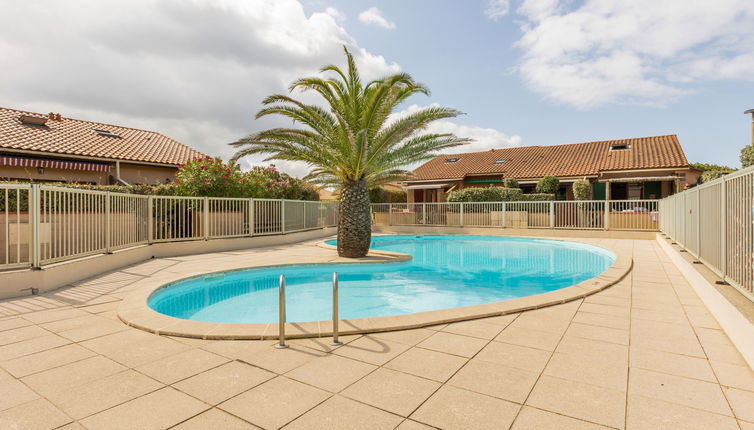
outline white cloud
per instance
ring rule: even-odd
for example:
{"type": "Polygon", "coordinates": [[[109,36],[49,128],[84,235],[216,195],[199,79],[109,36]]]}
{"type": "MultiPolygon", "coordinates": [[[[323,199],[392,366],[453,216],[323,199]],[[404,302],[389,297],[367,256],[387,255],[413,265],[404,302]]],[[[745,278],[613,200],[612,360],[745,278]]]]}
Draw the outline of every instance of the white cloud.
{"type": "MultiPolygon", "coordinates": [[[[4,68],[0,97],[4,106],[43,112],[55,111],[67,116],[159,131],[210,154],[229,158],[235,150],[225,144],[249,133],[270,127],[291,124],[281,119],[252,119],[264,97],[275,92],[284,92],[294,78],[315,74],[323,64],[344,64],[342,46],[346,45],[354,54],[364,76],[368,79],[399,71],[399,66],[360,47],[341,25],[334,10],[307,15],[298,0],[195,0],[190,2],[174,0],[133,0],[129,2],[93,2],[86,0],[69,0],[65,2],[15,2],[0,13],[0,56],[9,67],[4,68]]],[[[300,167],[291,167],[300,174],[300,167]]],[[[251,160],[258,163],[262,157],[251,160]]]]}
{"type": "Polygon", "coordinates": [[[389,21],[385,18],[380,10],[376,7],[372,7],[368,9],[361,12],[358,16],[359,21],[366,24],[374,24],[386,29],[393,29],[396,27],[395,23],[389,21]]]}
{"type": "Polygon", "coordinates": [[[519,71],[525,82],[533,89],[551,100],[584,109],[610,104],[666,105],[695,90],[694,83],[704,80],[721,80],[725,79],[754,80],[754,3],[735,0],[702,1],[672,0],[661,1],[649,0],[620,1],[588,0],[569,10],[556,0],[525,0],[516,11],[526,19],[522,26],[523,35],[517,45],[524,51],[519,71]]]}
{"type": "Polygon", "coordinates": [[[510,6],[509,0],[488,0],[487,7],[484,12],[488,19],[495,21],[508,14],[510,6]]]}
{"type": "Polygon", "coordinates": [[[346,17],[344,13],[335,8],[331,7],[327,7],[325,10],[325,13],[331,16],[337,20],[338,22],[342,22],[345,21],[346,17]]]}

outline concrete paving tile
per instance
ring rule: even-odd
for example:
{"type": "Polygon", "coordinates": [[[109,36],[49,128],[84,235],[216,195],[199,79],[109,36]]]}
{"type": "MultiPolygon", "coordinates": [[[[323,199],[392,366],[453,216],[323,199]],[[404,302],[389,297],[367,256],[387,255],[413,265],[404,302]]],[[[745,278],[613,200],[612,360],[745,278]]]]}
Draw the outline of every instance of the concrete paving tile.
{"type": "Polygon", "coordinates": [[[2,346],[0,346],[0,361],[5,361],[24,356],[59,347],[71,343],[71,341],[57,335],[50,334],[43,336],[34,338],[2,346]]]}
{"type": "Polygon", "coordinates": [[[325,400],[330,396],[327,392],[284,377],[277,377],[239,395],[223,403],[218,407],[230,413],[265,429],[277,429],[292,421],[325,400]]]}
{"type": "Polygon", "coordinates": [[[40,398],[0,412],[0,428],[4,429],[21,430],[49,430],[58,428],[72,421],[72,420],[48,401],[40,398]]]}
{"type": "Polygon", "coordinates": [[[208,409],[207,405],[170,387],[167,387],[135,399],[81,420],[82,425],[91,430],[98,430],[102,429],[113,430],[127,430],[134,429],[147,430],[168,428],[199,414],[208,409]]]}
{"type": "Polygon", "coordinates": [[[35,338],[51,334],[50,332],[36,325],[28,325],[30,326],[21,327],[8,330],[1,332],[0,339],[0,346],[6,345],[35,338]]]}
{"type": "Polygon", "coordinates": [[[629,374],[629,393],[671,402],[723,415],[731,415],[731,412],[719,385],[708,382],[634,368],[629,374]]]}
{"type": "Polygon", "coordinates": [[[496,337],[494,341],[509,343],[549,351],[553,351],[559,342],[562,335],[558,333],[527,328],[517,328],[512,324],[496,337]]]}
{"type": "Polygon", "coordinates": [[[200,349],[192,349],[140,366],[135,369],[165,384],[171,384],[195,375],[221,365],[230,361],[226,358],[200,349]]]}
{"type": "Polygon", "coordinates": [[[391,361],[387,363],[384,367],[422,377],[440,382],[445,382],[462,366],[467,362],[466,358],[422,348],[411,348],[391,361]]]}
{"type": "Polygon", "coordinates": [[[233,430],[252,430],[260,428],[218,409],[213,408],[194,417],[172,428],[172,430],[208,430],[212,429],[233,430]]]}
{"type": "Polygon", "coordinates": [[[585,338],[599,341],[615,343],[624,345],[628,345],[629,337],[629,331],[625,330],[577,323],[572,323],[566,332],[565,337],[571,336],[585,338]]]}
{"type": "Polygon", "coordinates": [[[424,328],[395,331],[384,332],[369,334],[370,337],[387,340],[413,346],[434,334],[435,331],[424,328]]]}
{"type": "Polygon", "coordinates": [[[606,430],[610,428],[596,424],[534,408],[525,406],[518,415],[510,430],[542,430],[546,429],[569,430],[606,430]]]}
{"type": "Polygon", "coordinates": [[[520,314],[516,313],[517,314],[512,314],[490,317],[484,318],[477,320],[489,324],[499,325],[503,327],[507,326],[515,320],[520,314]]]}
{"type": "Polygon", "coordinates": [[[449,430],[496,430],[509,428],[519,410],[519,406],[514,403],[450,386],[443,386],[431,397],[411,416],[413,420],[436,427],[449,430]]]}
{"type": "Polygon", "coordinates": [[[723,345],[732,345],[732,343],[726,334],[722,330],[718,329],[702,328],[700,327],[695,330],[698,337],[703,346],[720,344],[723,345]]]}
{"type": "Polygon", "coordinates": [[[61,410],[75,419],[80,419],[149,393],[163,387],[163,384],[132,370],[126,371],[109,376],[78,386],[48,393],[47,398],[61,410]]]}
{"type": "Polygon", "coordinates": [[[128,330],[84,341],[81,345],[130,367],[137,367],[189,349],[188,345],[160,336],[134,329],[128,330]]]}
{"type": "MultiPolygon", "coordinates": [[[[292,339],[286,342],[292,345],[304,347],[324,352],[330,352],[340,347],[340,345],[332,345],[332,337],[328,337],[324,338],[312,338],[292,339]]],[[[350,335],[346,336],[339,336],[339,342],[346,344],[361,337],[361,335],[350,335]]]]}
{"type": "Polygon", "coordinates": [[[579,309],[579,312],[593,313],[617,317],[630,317],[630,309],[624,307],[620,307],[601,304],[593,303],[583,303],[579,309]]]}
{"type": "Polygon", "coordinates": [[[239,360],[271,371],[280,374],[285,373],[319,357],[325,356],[325,352],[298,346],[291,346],[286,349],[278,349],[271,346],[260,350],[256,350],[252,353],[247,351],[240,354],[239,360]]]}
{"type": "Polygon", "coordinates": [[[725,395],[728,400],[736,418],[753,423],[754,423],[754,408],[751,406],[754,405],[754,392],[724,387],[723,390],[725,395]]]}
{"type": "Polygon", "coordinates": [[[499,342],[491,342],[482,349],[473,359],[502,364],[507,366],[535,372],[541,372],[545,366],[550,357],[551,353],[543,350],[516,345],[499,342]]]}
{"type": "Polygon", "coordinates": [[[92,381],[112,375],[126,370],[125,367],[105,357],[99,356],[89,358],[34,374],[22,378],[23,382],[36,391],[44,395],[56,392],[62,390],[69,390],[92,381]]]}
{"type": "Polygon", "coordinates": [[[539,373],[514,368],[495,363],[478,360],[471,360],[449,380],[448,384],[457,387],[518,403],[523,403],[539,377],[539,373]]]}
{"type": "Polygon", "coordinates": [[[77,344],[69,344],[60,347],[6,361],[0,363],[0,367],[5,369],[17,378],[20,378],[31,374],[67,364],[94,356],[95,353],[77,344]]]}
{"type": "Polygon", "coordinates": [[[624,330],[628,330],[630,327],[630,319],[626,317],[617,317],[600,314],[582,312],[578,312],[574,317],[573,322],[578,323],[624,330]]]}
{"type": "Polygon", "coordinates": [[[710,382],[717,382],[708,361],[706,359],[636,347],[632,347],[630,351],[630,359],[631,367],[640,368],[673,375],[696,379],[704,380],[710,382]]]}
{"type": "Polygon", "coordinates": [[[455,334],[474,337],[484,339],[492,339],[500,333],[504,327],[475,320],[470,321],[466,321],[448,324],[442,331],[455,334]]]}
{"type": "Polygon", "coordinates": [[[8,318],[0,320],[0,332],[14,329],[26,326],[33,324],[32,322],[24,319],[20,317],[11,317],[13,318],[8,318]]]}
{"type": "Polygon", "coordinates": [[[543,373],[544,374],[564,379],[596,385],[602,387],[620,391],[627,391],[628,367],[627,363],[607,361],[597,353],[589,354],[585,352],[573,354],[555,352],[549,362],[543,373]]]}
{"type": "Polygon", "coordinates": [[[298,429],[303,430],[328,430],[332,429],[345,430],[392,430],[401,422],[402,418],[398,416],[364,404],[339,396],[333,396],[309,411],[284,428],[292,430],[298,429]]]}
{"type": "Polygon", "coordinates": [[[29,388],[22,382],[12,378],[0,380],[0,410],[5,410],[36,399],[40,397],[38,394],[29,388]]]}
{"type": "Polygon", "coordinates": [[[640,429],[667,430],[706,430],[710,429],[721,430],[734,430],[738,428],[735,419],[731,417],[712,413],[652,398],[632,394],[628,396],[627,417],[627,430],[640,429]]]}
{"type": "Polygon", "coordinates": [[[397,356],[409,348],[409,345],[368,336],[364,336],[337,349],[332,353],[345,357],[354,359],[376,365],[383,365],[397,356]]]}
{"type": "Polygon", "coordinates": [[[131,329],[129,327],[120,321],[113,320],[102,317],[98,317],[99,321],[90,325],[85,326],[65,331],[59,332],[59,335],[76,342],[80,342],[85,340],[131,329]]]}
{"type": "Polygon", "coordinates": [[[173,384],[174,387],[209,404],[215,405],[264,382],[274,377],[273,373],[241,362],[233,361],[173,384]]]}
{"type": "Polygon", "coordinates": [[[439,388],[441,384],[411,375],[383,368],[380,368],[347,388],[340,394],[344,396],[405,417],[409,415],[432,394],[439,388]]]}
{"type": "Polygon", "coordinates": [[[431,427],[421,423],[412,420],[406,419],[399,426],[394,429],[397,430],[432,430],[436,427],[431,427]]]}
{"type": "Polygon", "coordinates": [[[469,358],[473,356],[487,344],[487,340],[466,336],[443,332],[438,332],[416,345],[419,347],[446,353],[469,358]]]}
{"type": "Polygon", "coordinates": [[[626,393],[619,391],[544,375],[540,378],[526,403],[531,406],[587,421],[620,429],[624,428],[626,393]]]}
{"type": "Polygon", "coordinates": [[[36,324],[39,324],[73,318],[90,315],[88,313],[82,310],[70,307],[65,308],[39,311],[22,315],[22,317],[36,324]]]}
{"type": "Polygon", "coordinates": [[[710,363],[716,375],[720,385],[754,392],[754,373],[748,366],[734,365],[722,362],[710,361],[710,363]]]}
{"type": "Polygon", "coordinates": [[[730,345],[714,344],[709,344],[704,348],[704,352],[709,360],[719,362],[737,365],[746,366],[748,365],[736,347],[730,345]]]}
{"type": "Polygon", "coordinates": [[[740,430],[754,430],[754,422],[745,422],[747,421],[738,420],[738,423],[740,427],[740,430]]]}
{"type": "Polygon", "coordinates": [[[297,380],[334,393],[338,392],[362,378],[378,367],[359,361],[336,355],[329,355],[317,358],[287,373],[286,376],[292,379],[297,380]]]}
{"type": "Polygon", "coordinates": [[[583,338],[573,337],[564,337],[554,352],[574,354],[601,355],[605,361],[616,363],[628,363],[628,353],[629,349],[627,346],[614,343],[606,342],[583,338]]]}
{"type": "Polygon", "coordinates": [[[211,342],[201,346],[200,348],[231,359],[237,359],[243,354],[250,354],[256,351],[262,350],[277,344],[277,341],[260,341],[238,340],[219,340],[217,341],[211,341],[211,342]]]}

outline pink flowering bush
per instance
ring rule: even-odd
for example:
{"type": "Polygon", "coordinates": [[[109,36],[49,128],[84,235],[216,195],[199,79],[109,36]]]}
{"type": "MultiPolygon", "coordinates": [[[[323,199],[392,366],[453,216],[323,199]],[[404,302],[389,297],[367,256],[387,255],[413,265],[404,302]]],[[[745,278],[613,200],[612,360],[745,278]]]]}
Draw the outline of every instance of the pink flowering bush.
{"type": "Polygon", "coordinates": [[[241,172],[238,164],[226,164],[219,158],[207,157],[193,160],[179,167],[175,184],[178,195],[191,196],[261,198],[287,199],[298,200],[318,200],[318,193],[312,186],[299,179],[280,172],[274,166],[264,167],[255,167],[247,172],[241,172]]]}

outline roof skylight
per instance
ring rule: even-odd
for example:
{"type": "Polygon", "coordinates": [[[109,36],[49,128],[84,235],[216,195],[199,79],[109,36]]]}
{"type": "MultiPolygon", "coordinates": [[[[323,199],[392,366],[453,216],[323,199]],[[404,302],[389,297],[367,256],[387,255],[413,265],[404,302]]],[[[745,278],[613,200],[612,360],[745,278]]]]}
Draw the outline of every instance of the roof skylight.
{"type": "Polygon", "coordinates": [[[505,160],[503,159],[498,159],[500,160],[496,160],[495,163],[496,164],[504,164],[505,162],[505,160]]]}
{"type": "Polygon", "coordinates": [[[459,161],[461,159],[458,157],[454,157],[450,158],[446,158],[445,160],[445,163],[454,163],[459,161]]]}
{"type": "Polygon", "coordinates": [[[612,151],[617,150],[627,150],[631,149],[631,145],[629,144],[624,144],[626,143],[622,144],[614,144],[610,146],[610,150],[612,151]]]}
{"type": "Polygon", "coordinates": [[[115,133],[108,130],[98,129],[92,129],[92,131],[93,131],[99,135],[109,137],[116,137],[120,138],[121,136],[115,133]]]}

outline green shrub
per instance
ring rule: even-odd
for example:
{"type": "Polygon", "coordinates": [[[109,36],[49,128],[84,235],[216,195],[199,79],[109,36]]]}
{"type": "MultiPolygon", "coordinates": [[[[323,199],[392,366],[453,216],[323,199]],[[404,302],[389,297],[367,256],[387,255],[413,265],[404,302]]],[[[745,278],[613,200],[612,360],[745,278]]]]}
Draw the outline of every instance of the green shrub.
{"type": "Polygon", "coordinates": [[[517,179],[515,178],[506,178],[504,181],[504,187],[509,188],[519,188],[519,183],[517,179]]]}
{"type": "Polygon", "coordinates": [[[528,194],[521,194],[518,201],[548,201],[555,200],[555,194],[549,193],[530,193],[528,194]]]}
{"type": "Polygon", "coordinates": [[[448,202],[490,202],[513,201],[540,201],[553,200],[554,194],[523,194],[520,188],[492,187],[487,187],[483,188],[466,188],[461,190],[453,191],[448,194],[448,202]]]}
{"type": "Polygon", "coordinates": [[[273,166],[264,167],[256,166],[250,170],[242,174],[242,193],[241,197],[266,198],[301,200],[310,200],[315,201],[319,200],[319,194],[316,188],[300,179],[288,175],[280,172],[273,166]]]}
{"type": "Polygon", "coordinates": [[[407,203],[407,192],[404,190],[387,190],[381,187],[376,187],[369,190],[370,202],[373,203],[407,203]]]}
{"type": "Polygon", "coordinates": [[[574,181],[572,186],[573,194],[575,200],[590,200],[590,185],[589,181],[584,179],[574,181]]]}
{"type": "Polygon", "coordinates": [[[176,183],[178,194],[186,196],[229,197],[241,197],[244,192],[244,183],[243,176],[237,164],[226,164],[219,158],[204,157],[192,160],[180,166],[176,176],[176,183]]]}
{"type": "Polygon", "coordinates": [[[754,146],[748,145],[741,150],[740,160],[743,168],[746,168],[754,165],[754,146]]]}
{"type": "Polygon", "coordinates": [[[697,183],[702,184],[719,178],[731,172],[719,170],[709,170],[703,172],[699,177],[697,183]]]}
{"type": "Polygon", "coordinates": [[[557,193],[560,184],[559,179],[553,176],[543,176],[536,185],[535,189],[537,193],[542,193],[553,194],[557,193]]]}

